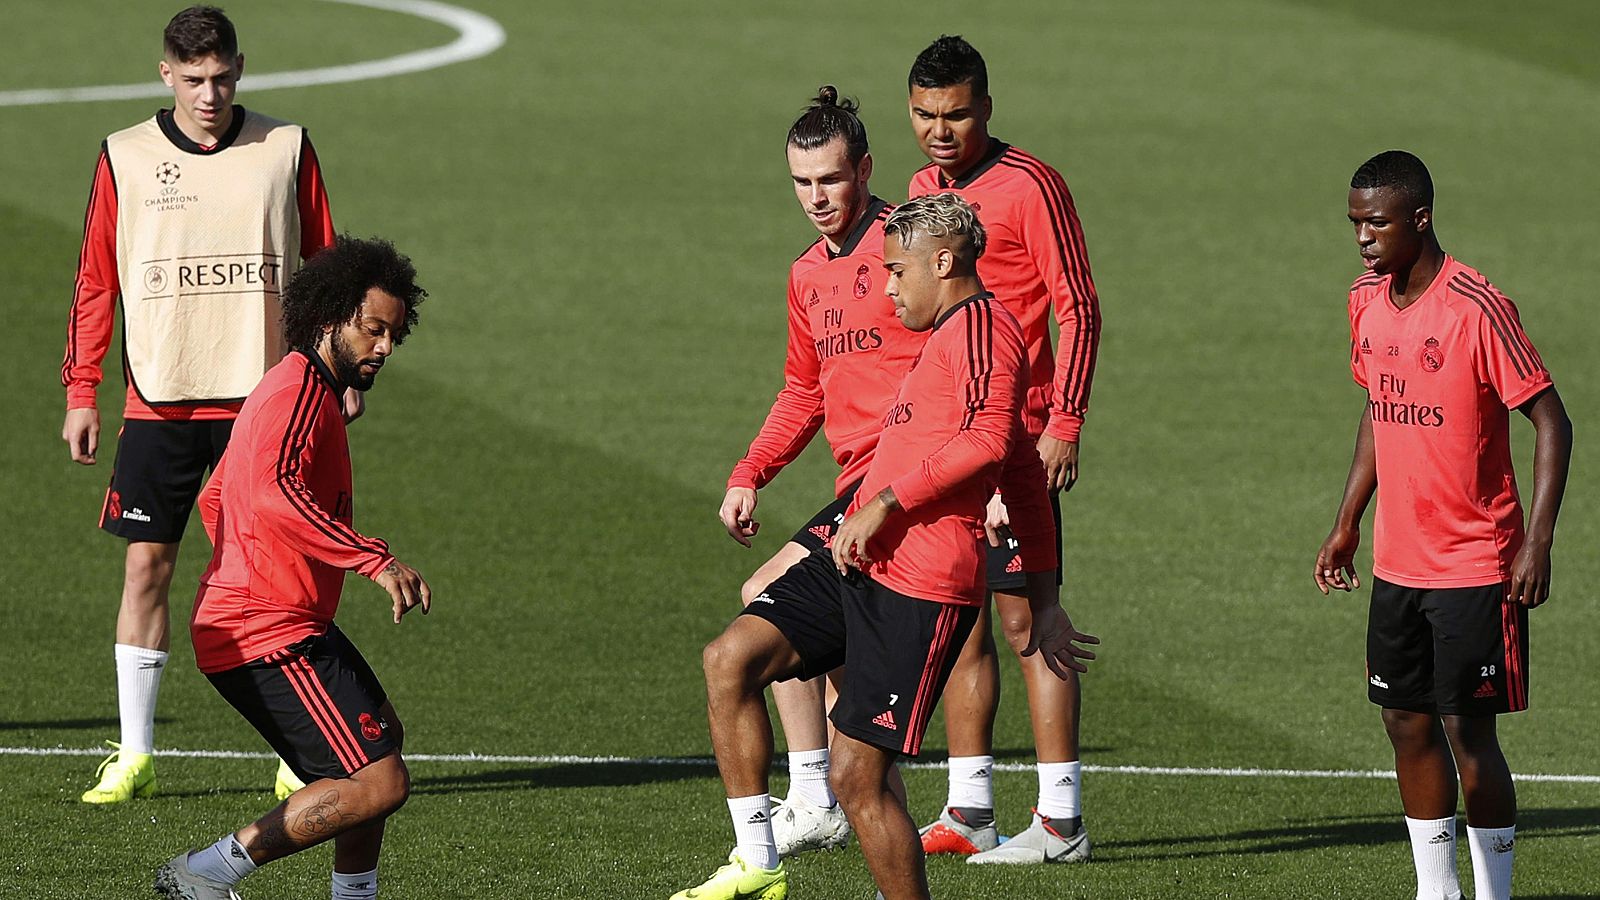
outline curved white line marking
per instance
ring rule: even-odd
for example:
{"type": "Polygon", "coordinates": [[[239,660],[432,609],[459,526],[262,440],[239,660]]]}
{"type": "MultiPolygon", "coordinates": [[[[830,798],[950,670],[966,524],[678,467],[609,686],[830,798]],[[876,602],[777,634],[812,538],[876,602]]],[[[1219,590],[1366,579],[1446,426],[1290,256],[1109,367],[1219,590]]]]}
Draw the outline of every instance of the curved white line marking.
{"type": "MultiPolygon", "coordinates": [[[[311,86],[376,79],[432,69],[486,56],[502,46],[506,39],[505,31],[496,21],[482,14],[431,0],[328,0],[410,15],[444,24],[459,33],[456,40],[446,45],[373,61],[321,68],[246,76],[240,81],[241,88],[251,92],[270,89],[311,86]]],[[[22,106],[74,102],[170,97],[171,89],[158,82],[71,88],[0,91],[0,106],[22,106]]]]}

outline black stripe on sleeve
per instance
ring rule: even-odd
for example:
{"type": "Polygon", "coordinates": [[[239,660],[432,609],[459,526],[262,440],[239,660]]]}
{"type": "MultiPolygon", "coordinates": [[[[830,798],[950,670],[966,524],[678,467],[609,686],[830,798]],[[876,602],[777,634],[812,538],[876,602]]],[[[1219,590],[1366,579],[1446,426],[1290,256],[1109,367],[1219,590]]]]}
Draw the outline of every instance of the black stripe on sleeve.
{"type": "Polygon", "coordinates": [[[1087,395],[1091,387],[1097,351],[1093,337],[1098,327],[1097,294],[1087,277],[1088,269],[1087,251],[1074,207],[1063,183],[1057,187],[1058,176],[1043,163],[1012,151],[1001,163],[1027,174],[1032,179],[1046,203],[1059,255],[1073,293],[1073,306],[1078,309],[1064,387],[1064,394],[1058,401],[1063,409],[1081,416],[1087,409],[1087,395]]]}
{"type": "Polygon", "coordinates": [[[966,411],[959,430],[968,430],[975,421],[976,414],[985,408],[988,400],[993,366],[993,313],[989,298],[981,298],[970,310],[966,320],[969,367],[969,377],[964,389],[966,396],[966,411]]]}
{"type": "Polygon", "coordinates": [[[1515,325],[1507,322],[1505,311],[1497,308],[1482,286],[1474,284],[1463,275],[1457,275],[1450,283],[1450,287],[1476,304],[1483,313],[1500,339],[1503,348],[1510,359],[1520,378],[1525,379],[1529,376],[1532,365],[1523,348],[1518,345],[1514,337],[1515,325]]]}
{"type": "Polygon", "coordinates": [[[62,368],[62,386],[71,385],[71,370],[76,367],[78,352],[78,308],[83,278],[83,263],[90,235],[92,217],[96,199],[99,193],[99,173],[102,162],[110,173],[110,163],[106,143],[102,141],[101,150],[96,159],[88,200],[85,211],[83,232],[72,299],[69,312],[67,349],[62,368]]]}
{"type": "Polygon", "coordinates": [[[313,367],[308,364],[278,459],[276,478],[279,488],[294,509],[331,541],[358,551],[381,555],[388,550],[382,543],[366,540],[322,510],[302,487],[297,487],[292,480],[300,471],[300,456],[313,431],[319,406],[327,389],[313,367]]]}

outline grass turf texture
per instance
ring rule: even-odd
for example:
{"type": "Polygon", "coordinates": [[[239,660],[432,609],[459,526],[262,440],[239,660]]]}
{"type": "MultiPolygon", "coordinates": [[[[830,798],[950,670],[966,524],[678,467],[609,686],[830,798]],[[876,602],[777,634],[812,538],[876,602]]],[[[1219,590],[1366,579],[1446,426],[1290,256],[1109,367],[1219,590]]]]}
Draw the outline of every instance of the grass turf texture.
{"type": "MultiPolygon", "coordinates": [[[[636,3],[605,18],[590,4],[474,3],[507,27],[508,46],[486,60],[383,81],[250,94],[242,102],[311,128],[342,229],[391,237],[413,256],[434,297],[352,434],[363,528],[385,537],[436,586],[437,612],[393,628],[379,591],[352,580],[340,620],[386,681],[416,752],[701,756],[708,752],[697,651],[734,613],[737,584],[827,497],[832,467],[819,446],[763,494],[761,554],[740,551],[714,521],[722,483],[779,384],[784,268],[812,237],[787,191],[780,136],[818,83],[864,100],[882,196],[898,200],[919,158],[903,116],[904,70],[939,31],[965,33],[989,57],[996,133],[1054,163],[1068,177],[1084,219],[1107,322],[1079,485],[1066,501],[1070,610],[1107,643],[1084,689],[1088,763],[1372,769],[1391,763],[1360,673],[1365,594],[1325,601],[1310,588],[1309,563],[1333,513],[1362,399],[1345,374],[1344,288],[1359,271],[1342,205],[1349,172],[1374,151],[1403,145],[1433,166],[1443,244],[1512,295],[1577,420],[1579,442],[1555,555],[1557,598],[1533,615],[1533,712],[1503,720],[1503,742],[1517,771],[1593,774],[1592,724],[1600,710],[1586,651],[1598,521],[1585,477],[1598,459],[1585,424],[1598,399],[1591,310],[1600,80],[1586,36],[1600,25],[1590,4],[1537,2],[1490,17],[1438,0],[1367,17],[1355,3],[1232,0],[1206,4],[921,5],[913,17],[858,3],[806,10],[636,3]]],[[[0,444],[0,500],[10,538],[0,550],[1,744],[84,747],[116,734],[110,642],[120,571],[117,544],[92,528],[111,462],[119,391],[101,390],[107,438],[95,471],[71,466],[59,441],[58,359],[96,142],[157,105],[138,101],[0,109],[0,260],[9,292],[0,355],[10,439],[0,444]]],[[[393,822],[384,863],[384,897],[659,897],[704,878],[732,840],[710,768],[416,763],[417,796],[393,822]]],[[[1393,784],[1381,781],[1093,775],[1085,786],[1096,864],[1003,873],[935,859],[930,876],[940,897],[1408,896],[1412,875],[1393,784]]],[[[244,822],[270,806],[268,762],[162,760],[159,798],[109,810],[79,806],[93,760],[0,758],[0,886],[9,896],[138,896],[156,863],[244,822]]],[[[0,89],[125,82],[148,76],[170,6],[135,1],[103,16],[22,0],[0,89]]],[[[292,0],[234,10],[253,73],[381,57],[445,41],[438,25],[361,8],[292,0]]],[[[1521,784],[1518,896],[1565,897],[1600,894],[1600,786],[1521,784]]],[[[162,688],[158,745],[258,750],[261,743],[196,673],[182,627],[207,548],[195,527],[174,587],[174,657],[162,688]]],[[[796,862],[794,897],[870,896],[866,870],[856,850],[796,862]]],[[[322,849],[268,868],[243,886],[250,899],[325,895],[329,853],[322,849]]],[[[1031,761],[1020,682],[1010,661],[996,741],[1005,760],[1031,761]]],[[[1034,788],[1031,774],[999,775],[1002,826],[1021,828],[1034,788]]],[[[941,772],[909,774],[918,818],[932,816],[944,794],[941,772]]],[[[1519,420],[1516,446],[1526,491],[1529,430],[1519,420]]]]}

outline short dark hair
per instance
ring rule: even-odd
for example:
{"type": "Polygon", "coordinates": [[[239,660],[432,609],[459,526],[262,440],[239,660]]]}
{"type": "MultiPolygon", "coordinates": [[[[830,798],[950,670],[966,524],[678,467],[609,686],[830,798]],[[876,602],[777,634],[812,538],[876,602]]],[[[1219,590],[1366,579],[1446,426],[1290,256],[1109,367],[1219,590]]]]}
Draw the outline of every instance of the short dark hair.
{"type": "Polygon", "coordinates": [[[416,271],[409,258],[399,253],[390,241],[377,238],[363,240],[342,233],[334,244],[313,256],[283,287],[280,298],[284,336],[290,348],[309,352],[314,351],[321,339],[324,327],[341,325],[355,318],[369,289],[376,287],[400,299],[406,308],[403,330],[394,336],[394,342],[400,345],[418,321],[417,306],[427,297],[427,291],[415,283],[416,271]]]}
{"type": "Polygon", "coordinates": [[[238,42],[234,25],[219,7],[195,5],[180,12],[171,19],[164,30],[164,48],[166,55],[179,61],[188,62],[213,54],[230,63],[238,56],[238,42]]]}
{"type": "Polygon", "coordinates": [[[807,109],[789,128],[786,144],[804,150],[818,149],[840,136],[845,139],[852,164],[859,164],[869,151],[867,130],[857,114],[859,106],[854,100],[840,98],[836,86],[823,84],[807,109]]]}
{"type": "Polygon", "coordinates": [[[1418,207],[1432,207],[1434,200],[1434,187],[1428,169],[1417,156],[1402,150],[1389,150],[1372,157],[1360,166],[1353,175],[1350,185],[1352,189],[1371,189],[1390,188],[1400,191],[1408,203],[1418,207]]]}
{"type": "Polygon", "coordinates": [[[918,55],[908,75],[908,90],[916,87],[931,88],[949,87],[970,82],[974,98],[988,97],[988,84],[986,67],[983,57],[974,47],[960,36],[942,35],[918,55]]]}

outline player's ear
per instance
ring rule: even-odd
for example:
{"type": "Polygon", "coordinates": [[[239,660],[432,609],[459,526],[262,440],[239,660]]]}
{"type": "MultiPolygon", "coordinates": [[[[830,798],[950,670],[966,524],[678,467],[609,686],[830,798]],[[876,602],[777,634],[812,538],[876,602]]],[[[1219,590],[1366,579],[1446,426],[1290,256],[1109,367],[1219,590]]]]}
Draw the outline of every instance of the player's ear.
{"type": "Polygon", "coordinates": [[[865,185],[870,179],[873,166],[873,160],[869,151],[863,157],[857,168],[857,177],[861,184],[865,185]]]}
{"type": "Polygon", "coordinates": [[[987,94],[980,104],[982,120],[986,125],[992,116],[993,109],[992,96],[987,94]]]}
{"type": "Polygon", "coordinates": [[[1413,219],[1418,233],[1425,233],[1431,230],[1431,207],[1424,206],[1419,208],[1415,211],[1413,219]]]}
{"type": "Polygon", "coordinates": [[[935,274],[942,279],[948,277],[953,270],[955,259],[952,249],[946,246],[936,250],[932,258],[935,274]]]}
{"type": "Polygon", "coordinates": [[[243,77],[245,67],[245,56],[241,52],[235,59],[234,74],[236,79],[243,77]]]}
{"type": "Polygon", "coordinates": [[[172,68],[164,57],[163,59],[158,62],[158,73],[164,84],[170,88],[174,86],[172,68]]]}

